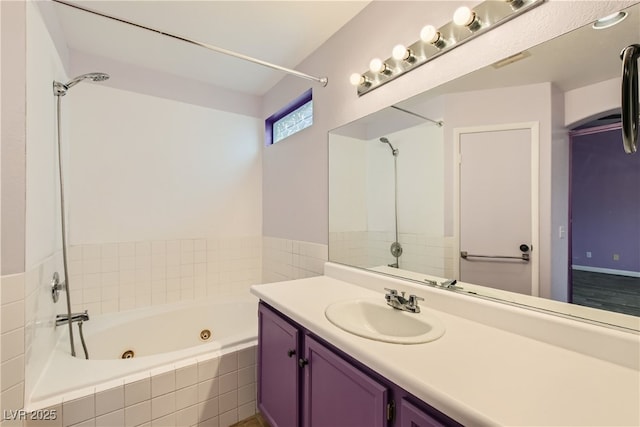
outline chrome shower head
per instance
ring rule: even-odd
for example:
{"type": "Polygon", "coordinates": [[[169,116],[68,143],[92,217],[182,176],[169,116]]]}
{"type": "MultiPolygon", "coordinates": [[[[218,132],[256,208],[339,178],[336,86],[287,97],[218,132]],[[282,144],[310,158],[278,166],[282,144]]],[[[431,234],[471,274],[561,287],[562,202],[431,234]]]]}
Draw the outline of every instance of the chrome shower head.
{"type": "Polygon", "coordinates": [[[109,79],[109,75],[105,73],[95,72],[81,75],[73,79],[65,84],[55,81],[53,83],[54,95],[59,96],[64,96],[68,89],[83,81],[87,79],[91,80],[95,82],[100,82],[109,79]]]}
{"type": "Polygon", "coordinates": [[[398,149],[394,148],[393,146],[388,139],[389,138],[383,137],[382,136],[379,140],[383,143],[388,144],[390,148],[392,151],[393,156],[397,156],[399,152],[398,149]]]}

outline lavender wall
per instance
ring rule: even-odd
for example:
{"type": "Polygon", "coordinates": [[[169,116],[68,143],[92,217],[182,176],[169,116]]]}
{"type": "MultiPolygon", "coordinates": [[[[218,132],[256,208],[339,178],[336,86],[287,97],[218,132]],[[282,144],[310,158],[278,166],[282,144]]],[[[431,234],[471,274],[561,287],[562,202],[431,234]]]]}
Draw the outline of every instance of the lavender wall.
{"type": "Polygon", "coordinates": [[[572,136],[572,261],[574,265],[627,271],[640,272],[640,193],[638,185],[640,181],[640,155],[626,155],[622,148],[620,129],[609,129],[604,132],[572,136]],[[614,260],[614,254],[619,254],[619,260],[614,260]],[[586,253],[591,251],[591,258],[587,258],[586,253]]]}

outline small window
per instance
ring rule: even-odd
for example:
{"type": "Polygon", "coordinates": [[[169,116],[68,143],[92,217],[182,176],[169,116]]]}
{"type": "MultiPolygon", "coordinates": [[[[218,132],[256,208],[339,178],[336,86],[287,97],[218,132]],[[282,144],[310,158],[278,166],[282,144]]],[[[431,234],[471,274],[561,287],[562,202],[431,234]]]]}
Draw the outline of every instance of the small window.
{"type": "Polygon", "coordinates": [[[265,122],[265,145],[270,145],[278,142],[312,125],[313,123],[313,112],[312,91],[310,89],[303,94],[288,105],[270,117],[265,122]]]}

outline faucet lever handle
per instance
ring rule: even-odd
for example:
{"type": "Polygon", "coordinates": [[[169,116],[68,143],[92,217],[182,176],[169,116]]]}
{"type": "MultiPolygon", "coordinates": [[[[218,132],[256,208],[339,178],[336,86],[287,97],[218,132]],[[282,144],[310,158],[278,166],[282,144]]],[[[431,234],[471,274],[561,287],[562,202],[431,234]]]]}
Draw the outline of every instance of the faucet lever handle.
{"type": "Polygon", "coordinates": [[[413,294],[409,295],[409,304],[415,306],[417,306],[418,305],[418,301],[424,301],[425,299],[421,297],[419,297],[413,294]]]}
{"type": "Polygon", "coordinates": [[[389,292],[388,293],[387,295],[394,296],[398,295],[398,291],[394,289],[386,288],[383,289],[389,292]]]}

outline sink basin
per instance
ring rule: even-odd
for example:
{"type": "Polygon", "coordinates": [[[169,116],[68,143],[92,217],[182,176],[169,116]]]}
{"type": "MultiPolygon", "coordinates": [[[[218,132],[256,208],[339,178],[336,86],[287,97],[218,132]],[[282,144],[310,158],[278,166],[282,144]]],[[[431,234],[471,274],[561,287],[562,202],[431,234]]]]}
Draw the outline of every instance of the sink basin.
{"type": "Polygon", "coordinates": [[[436,316],[424,310],[420,313],[411,313],[395,309],[387,305],[385,300],[381,297],[380,299],[359,299],[337,302],[328,306],[325,311],[326,318],[336,326],[348,332],[362,337],[385,342],[401,344],[417,344],[429,342],[437,339],[443,335],[445,331],[444,325],[436,316]]]}

